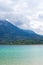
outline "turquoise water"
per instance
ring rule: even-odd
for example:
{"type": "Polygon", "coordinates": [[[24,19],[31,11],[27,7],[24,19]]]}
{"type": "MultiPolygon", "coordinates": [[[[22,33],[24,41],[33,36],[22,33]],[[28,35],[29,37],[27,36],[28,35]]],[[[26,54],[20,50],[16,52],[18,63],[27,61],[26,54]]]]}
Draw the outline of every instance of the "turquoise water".
{"type": "Polygon", "coordinates": [[[14,45],[10,46],[11,45],[6,46],[2,45],[4,46],[0,46],[0,65],[43,65],[43,46],[39,45],[27,45],[29,46],[25,45],[21,46],[23,45],[12,46],[14,45]]]}

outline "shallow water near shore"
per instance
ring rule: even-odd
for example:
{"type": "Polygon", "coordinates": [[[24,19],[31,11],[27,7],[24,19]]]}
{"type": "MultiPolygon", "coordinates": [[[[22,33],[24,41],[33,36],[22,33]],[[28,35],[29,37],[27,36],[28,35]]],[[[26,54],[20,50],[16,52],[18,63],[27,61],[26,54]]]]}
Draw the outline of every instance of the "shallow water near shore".
{"type": "Polygon", "coordinates": [[[9,45],[0,45],[0,65],[43,65],[43,45],[19,45],[15,46],[17,45],[11,45],[13,46],[9,45]]]}

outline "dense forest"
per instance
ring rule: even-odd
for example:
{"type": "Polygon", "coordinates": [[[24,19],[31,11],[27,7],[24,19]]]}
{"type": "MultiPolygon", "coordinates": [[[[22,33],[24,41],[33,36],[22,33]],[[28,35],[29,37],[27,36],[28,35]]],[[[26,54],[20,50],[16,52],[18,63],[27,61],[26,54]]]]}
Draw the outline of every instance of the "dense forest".
{"type": "Polygon", "coordinates": [[[2,41],[1,40],[0,45],[28,45],[39,44],[43,44],[43,40],[40,40],[33,39],[29,40],[20,40],[12,41],[8,41],[4,42],[6,41],[2,41]]]}

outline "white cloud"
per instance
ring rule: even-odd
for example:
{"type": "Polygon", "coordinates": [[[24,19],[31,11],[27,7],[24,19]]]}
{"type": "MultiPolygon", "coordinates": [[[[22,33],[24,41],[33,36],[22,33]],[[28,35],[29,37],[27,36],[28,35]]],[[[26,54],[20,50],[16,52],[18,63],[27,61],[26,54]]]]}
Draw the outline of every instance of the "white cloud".
{"type": "Polygon", "coordinates": [[[17,26],[24,29],[31,29],[39,34],[43,34],[43,0],[0,0],[0,19],[6,19],[12,21],[10,22],[17,26]]]}
{"type": "Polygon", "coordinates": [[[35,21],[36,22],[32,21],[34,22],[30,22],[30,26],[32,30],[33,30],[37,33],[42,35],[43,33],[43,22],[35,21]]]}

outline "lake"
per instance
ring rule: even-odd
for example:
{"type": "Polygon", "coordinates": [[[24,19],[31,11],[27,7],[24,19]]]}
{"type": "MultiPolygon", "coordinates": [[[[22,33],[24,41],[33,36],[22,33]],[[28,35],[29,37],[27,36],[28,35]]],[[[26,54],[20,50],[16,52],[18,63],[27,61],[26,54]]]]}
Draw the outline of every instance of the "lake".
{"type": "Polygon", "coordinates": [[[9,45],[0,45],[0,65],[43,65],[43,45],[19,45],[15,46],[17,45],[11,45],[13,46],[9,45]]]}

